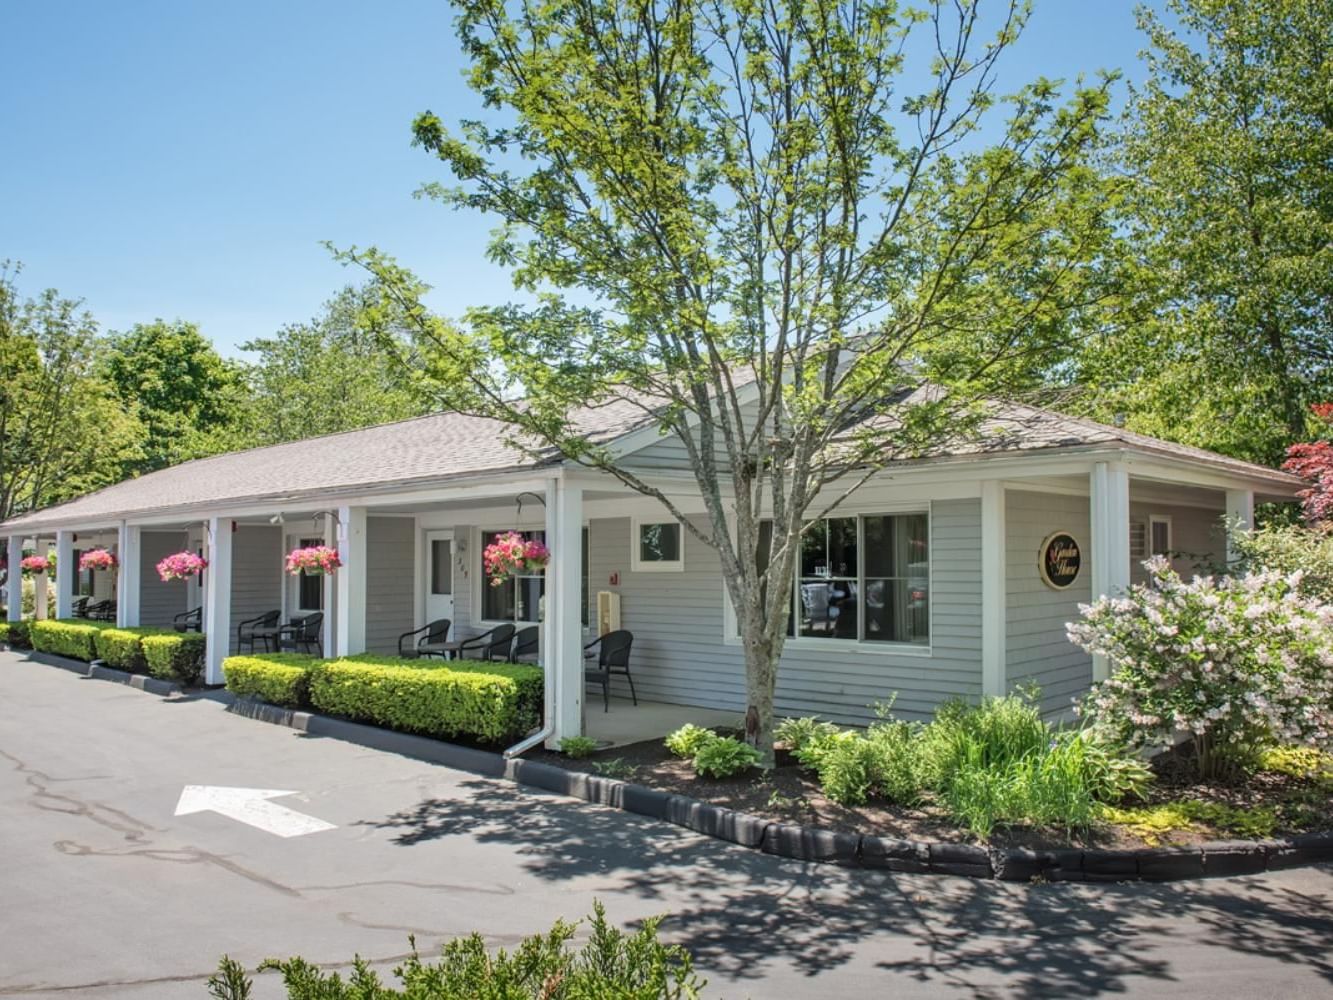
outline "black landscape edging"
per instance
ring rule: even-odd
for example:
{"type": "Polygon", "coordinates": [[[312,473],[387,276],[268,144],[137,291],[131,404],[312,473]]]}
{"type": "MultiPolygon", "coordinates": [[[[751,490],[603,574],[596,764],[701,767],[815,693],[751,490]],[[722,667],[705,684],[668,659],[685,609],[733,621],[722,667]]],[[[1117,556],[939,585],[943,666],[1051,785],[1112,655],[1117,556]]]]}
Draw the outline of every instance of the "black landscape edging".
{"type": "MultiPolygon", "coordinates": [[[[487,777],[502,777],[514,782],[669,823],[771,855],[800,861],[901,872],[945,874],[1019,882],[1046,881],[1110,882],[1165,881],[1254,874],[1333,861],[1333,832],[1308,833],[1285,838],[1207,842],[1200,845],[1119,850],[1084,848],[989,848],[982,845],[912,841],[772,821],[689,797],[622,781],[467,747],[300,710],[287,709],[217,690],[200,692],[201,696],[222,703],[232,714],[431,762],[487,777]]],[[[102,680],[112,680],[162,696],[182,693],[179,684],[29,650],[26,658],[102,680]]]]}

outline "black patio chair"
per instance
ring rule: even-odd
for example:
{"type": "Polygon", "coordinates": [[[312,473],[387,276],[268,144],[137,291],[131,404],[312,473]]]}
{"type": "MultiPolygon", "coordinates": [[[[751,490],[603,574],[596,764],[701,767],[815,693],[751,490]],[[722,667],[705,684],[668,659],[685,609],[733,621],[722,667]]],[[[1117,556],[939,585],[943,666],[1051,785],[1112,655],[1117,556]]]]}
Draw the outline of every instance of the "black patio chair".
{"type": "Polygon", "coordinates": [[[74,599],[71,608],[71,613],[74,618],[87,618],[88,606],[92,598],[85,596],[74,599]]]}
{"type": "Polygon", "coordinates": [[[265,651],[271,651],[270,641],[276,638],[281,615],[281,610],[274,610],[240,622],[237,627],[237,652],[244,652],[247,644],[251,653],[255,651],[256,640],[263,641],[265,651]]]}
{"type": "Polygon", "coordinates": [[[324,618],[323,612],[315,612],[304,616],[293,618],[291,622],[277,630],[277,645],[278,651],[290,650],[295,652],[312,653],[322,657],[322,626],[324,618]]]}
{"type": "Polygon", "coordinates": [[[596,652],[597,667],[585,668],[585,682],[601,683],[604,700],[604,712],[609,711],[609,701],[610,679],[613,674],[624,675],[629,683],[634,706],[637,706],[637,697],[629,667],[629,660],[633,639],[632,633],[626,630],[617,630],[606,633],[583,647],[586,655],[596,652]]]}
{"type": "Polygon", "coordinates": [[[100,621],[114,621],[116,617],[116,603],[113,599],[89,604],[86,609],[86,619],[100,621]]]}
{"type": "Polygon", "coordinates": [[[203,610],[201,606],[197,608],[175,615],[172,624],[175,631],[184,633],[192,631],[197,632],[202,632],[202,620],[203,610]]]}
{"type": "Polygon", "coordinates": [[[458,644],[456,655],[457,659],[507,660],[515,632],[515,626],[507,623],[499,625],[480,635],[466,640],[458,644]]]}
{"type": "Polygon", "coordinates": [[[398,653],[400,657],[409,658],[438,655],[445,656],[445,652],[441,649],[427,648],[438,644],[442,645],[447,641],[452,622],[448,619],[437,619],[420,628],[401,634],[398,639],[398,653]]]}
{"type": "Polygon", "coordinates": [[[518,630],[514,637],[509,658],[511,662],[526,662],[525,657],[536,658],[539,652],[539,626],[534,625],[518,630]]]}

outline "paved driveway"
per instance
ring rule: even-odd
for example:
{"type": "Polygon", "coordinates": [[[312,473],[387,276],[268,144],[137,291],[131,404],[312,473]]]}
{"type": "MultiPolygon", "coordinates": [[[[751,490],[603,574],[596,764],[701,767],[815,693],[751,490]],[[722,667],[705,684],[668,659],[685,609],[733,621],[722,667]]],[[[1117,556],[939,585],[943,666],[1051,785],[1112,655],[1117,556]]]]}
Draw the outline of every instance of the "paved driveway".
{"type": "MultiPolygon", "coordinates": [[[[160,698],[0,654],[0,997],[204,998],[202,982],[224,951],[252,966],[264,956],[299,954],[321,963],[343,963],[356,953],[389,965],[406,951],[409,933],[426,954],[450,937],[477,929],[498,945],[586,913],[597,898],[621,924],[666,912],[666,936],[692,948],[709,980],[708,997],[988,997],[1019,996],[1327,997],[1333,993],[1333,874],[1324,869],[1158,886],[1021,886],[950,878],[854,872],[769,858],[665,825],[341,742],[315,738],[230,715],[216,701],[160,698]],[[185,785],[221,785],[298,791],[274,802],[336,825],[336,829],[286,839],[212,812],[173,815],[185,785]]],[[[280,997],[277,982],[265,977],[258,995],[280,997]]]]}

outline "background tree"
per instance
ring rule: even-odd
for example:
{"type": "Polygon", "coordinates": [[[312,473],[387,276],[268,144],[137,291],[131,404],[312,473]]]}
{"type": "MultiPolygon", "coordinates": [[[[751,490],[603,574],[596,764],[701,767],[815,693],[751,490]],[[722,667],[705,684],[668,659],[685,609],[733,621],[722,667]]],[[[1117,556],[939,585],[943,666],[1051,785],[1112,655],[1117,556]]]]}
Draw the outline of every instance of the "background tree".
{"type": "Polygon", "coordinates": [[[771,765],[774,687],[791,609],[790,589],[805,524],[829,512],[886,461],[922,454],[976,420],[985,394],[1024,391],[1068,350],[1068,314],[1087,304],[1090,262],[1105,246],[1107,191],[1085,161],[1107,107],[1106,81],[1061,100],[1056,84],[1040,79],[1002,101],[994,94],[998,63],[1024,24],[1025,4],[1002,5],[987,23],[976,0],[928,2],[924,13],[893,2],[571,0],[546,6],[467,0],[459,4],[458,33],[472,64],[471,80],[496,123],[465,122],[457,135],[429,112],[415,122],[416,141],[446,164],[461,186],[426,189],[449,205],[489,213],[500,221],[489,252],[538,304],[474,310],[460,333],[423,309],[417,280],[376,250],[343,254],[376,274],[385,305],[405,310],[442,404],[507,420],[517,443],[543,443],[656,499],[719,558],[746,656],[747,734],[771,765]],[[645,415],[686,450],[707,511],[702,523],[593,439],[578,417],[587,407],[612,401],[645,415]]]}
{"type": "Polygon", "coordinates": [[[432,403],[413,391],[413,353],[398,316],[380,307],[377,295],[349,285],[326,304],[322,313],[307,323],[286,326],[273,337],[255,339],[241,346],[259,357],[247,367],[245,378],[249,389],[244,418],[235,431],[235,442],[249,446],[277,443],[403,419],[428,412],[432,403]]]}
{"type": "Polygon", "coordinates": [[[1306,437],[1308,405],[1328,397],[1333,375],[1333,0],[1169,0],[1163,16],[1141,7],[1138,20],[1149,41],[1147,82],[1130,93],[1116,164],[1129,177],[1124,250],[1117,277],[1124,296],[1080,366],[1084,409],[1105,420],[1122,413],[1133,429],[1272,464],[1280,462],[1285,446],[1306,437]]]}
{"type": "Polygon", "coordinates": [[[240,414],[242,403],[240,367],[223,359],[194,324],[178,320],[170,323],[159,319],[110,337],[102,363],[106,376],[125,406],[134,408],[145,428],[142,457],[125,465],[124,476],[136,475],[225,450],[233,443],[232,430],[240,414]]]}
{"type": "Polygon", "coordinates": [[[98,373],[96,360],[103,344],[94,321],[75,300],[61,298],[55,290],[47,290],[35,299],[22,300],[16,286],[17,268],[5,265],[0,266],[0,522],[30,509],[65,500],[116,481],[124,465],[139,458],[143,430],[136,417],[121,404],[110,385],[98,373]]]}

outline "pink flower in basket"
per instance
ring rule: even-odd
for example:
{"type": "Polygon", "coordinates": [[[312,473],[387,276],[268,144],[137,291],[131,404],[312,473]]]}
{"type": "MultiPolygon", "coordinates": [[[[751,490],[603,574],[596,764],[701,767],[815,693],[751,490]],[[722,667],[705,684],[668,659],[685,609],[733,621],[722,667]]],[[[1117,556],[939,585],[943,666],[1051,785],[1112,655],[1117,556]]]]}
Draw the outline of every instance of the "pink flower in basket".
{"type": "Polygon", "coordinates": [[[297,575],[303,572],[310,574],[332,574],[342,565],[338,551],[334,548],[322,545],[295,549],[286,556],[286,572],[292,575],[297,575]]]}
{"type": "Polygon", "coordinates": [[[207,561],[196,553],[187,550],[167,556],[155,566],[160,578],[163,582],[186,579],[203,571],[208,565],[207,561]]]}
{"type": "Polygon", "coordinates": [[[50,567],[50,560],[46,557],[34,555],[22,558],[20,562],[20,568],[22,572],[32,574],[46,572],[50,567]]]}
{"type": "Polygon", "coordinates": [[[543,571],[549,562],[550,552],[544,543],[534,540],[527,540],[518,532],[510,531],[501,534],[483,550],[483,566],[492,586],[499,586],[512,576],[543,571]]]}
{"type": "Polygon", "coordinates": [[[80,570],[111,570],[117,567],[117,560],[114,554],[104,549],[94,549],[83,553],[80,558],[80,570]]]}

